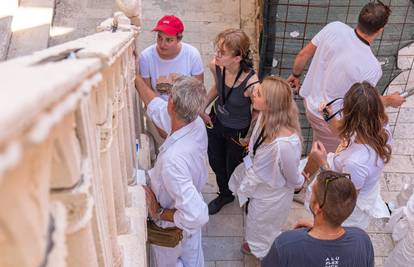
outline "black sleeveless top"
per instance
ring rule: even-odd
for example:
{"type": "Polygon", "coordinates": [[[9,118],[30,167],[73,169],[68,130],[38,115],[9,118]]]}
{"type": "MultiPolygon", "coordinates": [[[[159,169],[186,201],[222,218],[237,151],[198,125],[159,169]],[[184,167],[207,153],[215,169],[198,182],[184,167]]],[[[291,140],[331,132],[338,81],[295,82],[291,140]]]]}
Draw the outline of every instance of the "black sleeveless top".
{"type": "Polygon", "coordinates": [[[243,81],[237,87],[233,87],[233,91],[227,99],[230,88],[222,82],[223,76],[220,67],[216,65],[217,84],[218,98],[215,102],[214,106],[216,111],[217,117],[222,125],[229,128],[236,129],[243,129],[249,127],[251,120],[251,101],[249,97],[245,97],[244,94],[246,87],[247,83],[251,77],[255,74],[254,70],[251,70],[243,81]],[[220,112],[223,110],[218,107],[218,105],[222,105],[223,101],[223,83],[224,85],[224,97],[225,95],[224,107],[227,112],[220,112]]]}

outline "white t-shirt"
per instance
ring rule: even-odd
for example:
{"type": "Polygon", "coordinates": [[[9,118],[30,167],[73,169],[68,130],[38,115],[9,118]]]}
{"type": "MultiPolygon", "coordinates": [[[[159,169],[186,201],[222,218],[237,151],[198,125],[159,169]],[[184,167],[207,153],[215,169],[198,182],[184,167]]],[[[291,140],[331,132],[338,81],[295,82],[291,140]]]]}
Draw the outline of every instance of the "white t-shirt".
{"type": "Polygon", "coordinates": [[[156,43],[150,46],[142,51],[139,59],[140,69],[140,73],[143,78],[151,78],[151,86],[155,91],[157,83],[163,83],[166,81],[171,81],[171,77],[175,75],[181,76],[179,75],[193,76],[202,74],[204,72],[202,60],[199,51],[194,47],[181,41],[181,52],[174,58],[169,60],[161,59],[156,49],[156,43]]]}
{"type": "MultiPolygon", "coordinates": [[[[368,145],[355,143],[353,137],[349,146],[341,152],[335,155],[327,157],[332,170],[340,172],[351,174],[351,179],[357,190],[360,190],[359,195],[363,196],[370,193],[375,187],[379,181],[385,164],[372,147],[368,145]]],[[[389,137],[387,142],[390,146],[392,143],[392,135],[388,126],[388,125],[384,127],[389,137]]]]}
{"type": "MultiPolygon", "coordinates": [[[[308,110],[318,117],[322,118],[318,111],[318,107],[320,102],[324,101],[328,102],[339,97],[343,97],[353,84],[357,82],[367,81],[375,86],[382,75],[382,72],[380,64],[372,52],[370,47],[359,39],[353,29],[344,23],[338,21],[330,23],[323,28],[311,41],[317,48],[306,76],[300,91],[301,96],[305,98],[308,110]]],[[[340,107],[340,103],[335,102],[333,107],[334,111],[340,107]]]]}

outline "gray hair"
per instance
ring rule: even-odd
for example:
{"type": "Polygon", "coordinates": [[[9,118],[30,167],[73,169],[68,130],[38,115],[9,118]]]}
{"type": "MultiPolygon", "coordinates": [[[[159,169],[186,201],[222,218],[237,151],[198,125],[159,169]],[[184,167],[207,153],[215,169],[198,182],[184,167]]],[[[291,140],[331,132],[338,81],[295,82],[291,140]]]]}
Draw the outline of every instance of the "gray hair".
{"type": "Polygon", "coordinates": [[[175,80],[174,84],[171,90],[171,94],[170,96],[174,104],[176,113],[179,118],[189,123],[195,120],[200,112],[204,104],[206,97],[206,90],[202,82],[193,77],[181,76],[175,80]]]}

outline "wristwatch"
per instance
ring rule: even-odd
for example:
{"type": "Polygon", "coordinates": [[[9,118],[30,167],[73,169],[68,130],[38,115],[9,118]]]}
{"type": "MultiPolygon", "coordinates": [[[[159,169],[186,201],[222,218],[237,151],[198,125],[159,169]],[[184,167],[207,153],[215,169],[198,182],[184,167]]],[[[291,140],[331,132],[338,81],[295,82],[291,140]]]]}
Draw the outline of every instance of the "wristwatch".
{"type": "Polygon", "coordinates": [[[292,70],[292,76],[294,76],[296,78],[300,78],[301,76],[301,74],[295,74],[292,70]]]}
{"type": "Polygon", "coordinates": [[[157,221],[159,221],[161,218],[161,216],[165,209],[164,208],[160,206],[157,210],[157,211],[156,215],[154,219],[157,221]]]}
{"type": "Polygon", "coordinates": [[[330,167],[328,163],[323,163],[325,164],[321,165],[319,169],[321,173],[322,172],[328,170],[330,170],[330,167]]]}

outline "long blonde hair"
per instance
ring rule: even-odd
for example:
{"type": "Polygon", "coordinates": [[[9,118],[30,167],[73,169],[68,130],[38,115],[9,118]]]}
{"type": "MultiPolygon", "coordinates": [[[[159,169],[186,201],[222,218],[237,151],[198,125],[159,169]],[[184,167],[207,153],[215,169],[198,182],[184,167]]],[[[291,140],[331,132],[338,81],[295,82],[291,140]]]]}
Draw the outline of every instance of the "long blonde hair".
{"type": "Polygon", "coordinates": [[[271,140],[277,137],[281,129],[284,127],[296,133],[300,138],[302,140],[297,106],[293,98],[292,91],[288,83],[282,78],[271,76],[265,77],[261,85],[263,89],[263,93],[266,103],[267,109],[262,112],[262,119],[261,124],[265,126],[265,130],[264,135],[271,140]]]}

